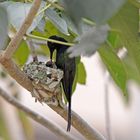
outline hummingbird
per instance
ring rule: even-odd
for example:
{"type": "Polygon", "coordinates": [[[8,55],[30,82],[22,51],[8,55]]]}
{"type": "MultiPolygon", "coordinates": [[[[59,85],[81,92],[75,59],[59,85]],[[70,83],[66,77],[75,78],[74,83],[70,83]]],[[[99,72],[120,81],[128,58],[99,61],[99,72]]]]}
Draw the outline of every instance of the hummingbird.
{"type": "MultiPolygon", "coordinates": [[[[55,49],[56,51],[56,62],[55,62],[58,69],[59,69],[63,70],[64,74],[62,81],[62,84],[65,95],[68,102],[68,114],[67,119],[68,123],[67,127],[67,131],[70,131],[71,127],[71,102],[72,90],[72,86],[74,81],[76,69],[76,62],[74,56],[73,58],[69,58],[67,51],[68,46],[61,44],[56,43],[48,41],[48,47],[50,51],[50,58],[52,62],[53,53],[55,49]]],[[[67,42],[64,38],[63,38],[55,35],[50,37],[49,38],[49,39],[53,39],[58,41],[67,42]]]]}

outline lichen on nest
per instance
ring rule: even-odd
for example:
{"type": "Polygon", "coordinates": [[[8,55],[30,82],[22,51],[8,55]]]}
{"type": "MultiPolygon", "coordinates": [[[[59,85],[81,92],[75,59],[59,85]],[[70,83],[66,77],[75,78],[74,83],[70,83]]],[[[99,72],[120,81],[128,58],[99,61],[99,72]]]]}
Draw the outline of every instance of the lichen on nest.
{"type": "Polygon", "coordinates": [[[45,103],[57,106],[60,105],[62,107],[64,107],[62,100],[61,80],[63,77],[63,71],[59,69],[58,70],[56,66],[53,62],[53,68],[46,66],[47,65],[43,62],[31,62],[31,63],[24,65],[23,70],[27,75],[32,82],[33,86],[32,96],[35,97],[36,101],[42,102],[46,102],[45,103]]]}

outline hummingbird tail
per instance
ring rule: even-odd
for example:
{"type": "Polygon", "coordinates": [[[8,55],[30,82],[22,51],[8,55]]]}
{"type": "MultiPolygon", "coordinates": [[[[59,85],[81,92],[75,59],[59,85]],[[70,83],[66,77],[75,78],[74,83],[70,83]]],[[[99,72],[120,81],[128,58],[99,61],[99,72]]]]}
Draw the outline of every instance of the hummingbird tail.
{"type": "Polygon", "coordinates": [[[67,131],[69,132],[71,128],[71,98],[68,104],[68,118],[67,131]]]}

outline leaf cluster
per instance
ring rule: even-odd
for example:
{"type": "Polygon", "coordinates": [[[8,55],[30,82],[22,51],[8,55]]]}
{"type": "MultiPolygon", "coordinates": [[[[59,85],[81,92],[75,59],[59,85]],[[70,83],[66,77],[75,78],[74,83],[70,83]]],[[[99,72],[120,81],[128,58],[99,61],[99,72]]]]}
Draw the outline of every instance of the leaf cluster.
{"type": "MultiPolygon", "coordinates": [[[[28,40],[32,40],[36,51],[38,56],[45,56],[46,62],[49,55],[47,44],[40,42],[42,41],[46,42],[49,36],[53,35],[57,35],[62,37],[69,41],[68,46],[69,48],[70,44],[75,44],[67,50],[70,54],[70,57],[77,57],[77,67],[76,76],[73,88],[73,92],[76,86],[76,83],[85,84],[86,82],[86,71],[84,65],[81,61],[81,56],[90,56],[97,52],[99,53],[102,60],[114,81],[122,91],[126,97],[128,96],[127,85],[128,80],[133,79],[139,82],[140,80],[139,74],[140,70],[139,39],[139,4],[137,1],[127,0],[85,0],[63,0],[59,1],[42,1],[40,8],[32,24],[28,30],[25,37],[16,52],[13,57],[16,62],[19,66],[23,66],[27,61],[31,53],[32,53],[30,47],[27,43],[28,40]],[[123,50],[125,47],[126,53],[121,58],[118,53],[123,50]]],[[[3,50],[7,35],[11,39],[13,34],[19,29],[23,21],[28,13],[30,8],[32,4],[32,0],[20,1],[14,1],[10,0],[10,1],[1,2],[0,5],[0,46],[3,50]],[[9,33],[8,30],[8,22],[9,24],[9,33]]]]}

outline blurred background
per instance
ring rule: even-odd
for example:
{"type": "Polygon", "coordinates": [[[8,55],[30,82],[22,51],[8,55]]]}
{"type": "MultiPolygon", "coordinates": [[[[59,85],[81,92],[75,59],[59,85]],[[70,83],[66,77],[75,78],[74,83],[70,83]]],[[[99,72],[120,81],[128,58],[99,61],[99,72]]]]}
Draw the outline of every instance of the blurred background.
{"type": "MultiPolygon", "coordinates": [[[[106,72],[97,53],[89,58],[82,58],[82,62],[84,63],[86,70],[87,74],[86,85],[82,85],[78,84],[72,98],[72,109],[77,113],[85,120],[86,120],[89,125],[95,128],[99,131],[105,136],[106,136],[105,98],[106,93],[105,92],[106,76],[106,72]]],[[[139,119],[140,115],[139,111],[140,101],[140,87],[133,81],[128,81],[128,87],[130,96],[129,103],[127,103],[119,89],[117,88],[111,79],[108,84],[108,95],[110,115],[112,139],[115,140],[140,140],[140,121],[139,119]]],[[[25,114],[18,110],[14,107],[8,104],[1,98],[0,99],[0,140],[58,140],[59,138],[51,132],[42,126],[26,116],[25,114]]],[[[42,115],[48,119],[62,127],[66,130],[67,123],[58,115],[45,104],[35,103],[34,98],[32,98],[29,92],[17,84],[13,83],[10,77],[4,78],[1,73],[0,83],[1,87],[9,93],[14,95],[18,97],[22,102],[26,106],[42,115]]],[[[79,138],[79,140],[85,140],[74,128],[71,131],[71,133],[79,138]]]]}
{"type": "MultiPolygon", "coordinates": [[[[79,19],[72,22],[64,11],[60,3],[55,0],[53,4],[43,1],[33,23],[28,30],[28,34],[26,34],[12,58],[20,69],[24,66],[24,64],[32,61],[31,54],[35,58],[36,52],[39,57],[39,61],[47,61],[46,56],[49,56],[49,51],[47,47],[46,39],[53,35],[57,35],[63,37],[69,42],[74,42],[77,38],[81,39],[79,44],[80,48],[74,47],[73,52],[88,56],[94,54],[92,57],[78,57],[76,61],[77,66],[76,73],[76,79],[74,84],[78,83],[74,92],[72,99],[72,109],[78,114],[92,127],[93,127],[107,137],[107,129],[109,126],[112,139],[110,140],[140,140],[140,124],[139,119],[140,115],[139,111],[140,97],[139,93],[140,89],[138,83],[140,83],[139,73],[140,67],[139,47],[140,45],[138,33],[139,18],[139,5],[137,8],[137,1],[127,1],[126,3],[115,16],[109,19],[110,15],[113,15],[124,4],[124,0],[110,2],[106,1],[94,1],[90,0],[88,3],[84,1],[79,1],[79,5],[83,7],[77,8],[78,4],[68,3],[66,7],[69,7],[70,13],[73,13],[71,18],[75,19],[79,19]],[[109,20],[110,30],[108,34],[109,27],[104,25],[95,27],[96,17],[99,21],[99,25],[109,20]],[[96,10],[103,11],[103,14],[95,15],[95,20],[91,13],[91,8],[96,10]],[[107,76],[108,74],[102,62],[104,63],[111,74],[114,80],[107,76]],[[119,54],[119,51],[124,49],[125,48],[128,53],[124,56],[119,54]],[[128,94],[128,99],[122,92],[126,93],[126,83],[127,81],[128,94]],[[81,18],[81,11],[86,11],[89,15],[83,14],[81,18]],[[106,39],[106,41],[100,49],[98,48],[106,39]],[[100,56],[95,52],[97,48],[100,55],[100,56]],[[105,116],[110,115],[110,121],[109,119],[105,116]],[[80,24],[80,18],[84,22],[80,24]],[[77,25],[77,30],[73,25],[73,24],[77,25]],[[133,81],[128,79],[134,79],[137,83],[133,81]],[[80,28],[80,34],[77,32],[80,28]]],[[[10,105],[0,97],[0,140],[58,140],[59,138],[55,134],[34,121],[21,111],[10,105]]],[[[23,21],[27,15],[32,4],[32,0],[9,0],[7,1],[0,1],[6,3],[1,3],[0,8],[1,12],[0,21],[2,32],[0,32],[0,50],[5,49],[7,45],[4,45],[8,34],[7,44],[10,40],[20,28],[23,21]],[[8,32],[8,23],[10,27],[8,32]],[[5,11],[2,6],[6,7],[5,11]]],[[[0,85],[7,93],[11,94],[20,100],[27,107],[37,112],[66,130],[67,122],[65,121],[45,104],[35,103],[35,99],[31,97],[30,93],[19,85],[10,77],[6,74],[4,69],[0,65],[0,85]]],[[[80,140],[85,140],[74,128],[69,132],[76,136],[80,140]]]]}

